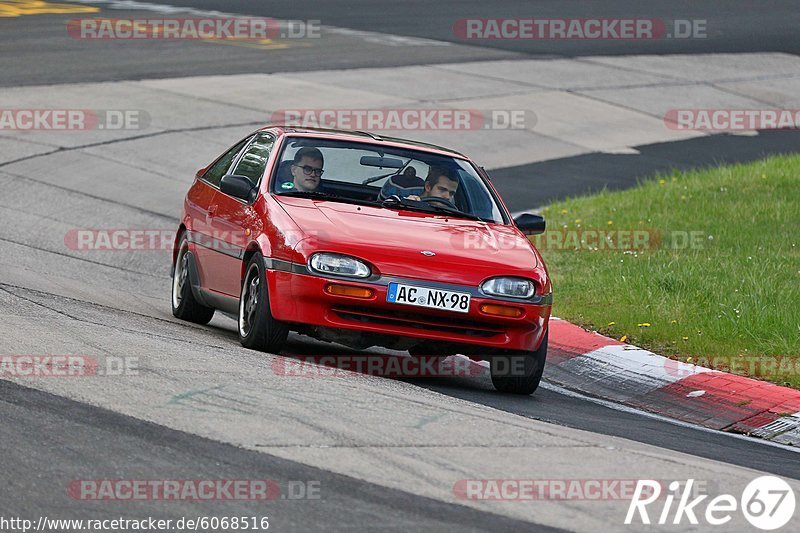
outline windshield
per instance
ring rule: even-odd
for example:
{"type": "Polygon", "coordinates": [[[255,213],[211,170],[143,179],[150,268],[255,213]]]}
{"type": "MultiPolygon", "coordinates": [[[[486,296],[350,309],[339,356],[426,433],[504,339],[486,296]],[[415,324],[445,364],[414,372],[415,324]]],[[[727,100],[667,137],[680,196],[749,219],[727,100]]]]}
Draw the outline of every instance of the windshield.
{"type": "Polygon", "coordinates": [[[502,212],[493,194],[471,164],[464,160],[425,152],[368,143],[336,141],[327,138],[289,137],[285,144],[271,182],[271,191],[277,195],[305,196],[340,202],[377,205],[390,209],[408,209],[482,220],[489,222],[504,223],[502,212]]]}

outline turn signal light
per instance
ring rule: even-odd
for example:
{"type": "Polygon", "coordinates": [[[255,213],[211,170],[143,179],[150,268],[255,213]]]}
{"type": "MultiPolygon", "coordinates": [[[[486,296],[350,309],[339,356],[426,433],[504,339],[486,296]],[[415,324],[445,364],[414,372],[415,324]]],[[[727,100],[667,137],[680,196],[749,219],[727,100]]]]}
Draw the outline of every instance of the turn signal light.
{"type": "Polygon", "coordinates": [[[352,286],[339,284],[330,284],[326,286],[325,290],[328,294],[360,298],[371,298],[374,293],[372,289],[352,286]]]}
{"type": "Polygon", "coordinates": [[[479,309],[484,313],[491,315],[515,318],[521,317],[523,315],[523,311],[519,308],[501,305],[491,304],[482,304],[479,309]]]}

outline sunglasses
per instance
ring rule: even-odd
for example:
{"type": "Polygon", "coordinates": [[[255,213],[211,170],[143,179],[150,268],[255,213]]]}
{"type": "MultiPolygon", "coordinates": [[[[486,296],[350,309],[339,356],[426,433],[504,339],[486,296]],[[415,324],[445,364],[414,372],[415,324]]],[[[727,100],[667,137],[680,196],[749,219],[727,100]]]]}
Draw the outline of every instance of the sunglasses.
{"type": "Polygon", "coordinates": [[[324,170],[320,168],[316,168],[309,165],[300,166],[298,165],[292,165],[296,167],[302,168],[305,174],[309,176],[321,177],[324,172],[324,170]]]}

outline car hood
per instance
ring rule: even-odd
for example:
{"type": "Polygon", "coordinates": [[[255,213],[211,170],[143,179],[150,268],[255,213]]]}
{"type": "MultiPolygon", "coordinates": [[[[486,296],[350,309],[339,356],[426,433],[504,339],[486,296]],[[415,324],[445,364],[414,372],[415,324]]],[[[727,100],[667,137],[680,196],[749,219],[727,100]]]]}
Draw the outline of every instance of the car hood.
{"type": "Polygon", "coordinates": [[[301,198],[278,198],[280,205],[307,236],[297,247],[297,251],[306,257],[317,251],[330,251],[354,256],[372,263],[381,274],[426,279],[458,284],[477,284],[489,277],[504,275],[538,278],[533,272],[541,265],[539,256],[525,236],[512,226],[449,217],[424,213],[301,198]],[[431,257],[423,252],[436,254],[431,257]]]}

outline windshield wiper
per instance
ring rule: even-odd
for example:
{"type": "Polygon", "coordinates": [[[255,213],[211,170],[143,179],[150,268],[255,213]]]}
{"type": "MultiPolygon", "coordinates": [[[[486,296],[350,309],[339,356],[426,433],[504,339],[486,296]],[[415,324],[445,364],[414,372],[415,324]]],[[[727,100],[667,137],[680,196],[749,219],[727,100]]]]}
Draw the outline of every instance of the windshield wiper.
{"type": "Polygon", "coordinates": [[[320,199],[334,199],[338,198],[337,196],[327,193],[320,191],[304,191],[297,190],[293,191],[282,192],[276,193],[280,196],[297,197],[320,199]]]}
{"type": "Polygon", "coordinates": [[[430,208],[440,212],[451,214],[455,216],[486,222],[486,220],[476,215],[462,211],[454,207],[447,206],[443,204],[437,203],[428,204],[430,208]]]}
{"type": "Polygon", "coordinates": [[[381,175],[368,178],[362,182],[362,185],[367,185],[376,182],[380,180],[391,176],[396,175],[396,174],[397,173],[394,172],[383,175],[381,175]]]}
{"type": "Polygon", "coordinates": [[[280,196],[317,199],[336,202],[370,206],[380,207],[379,203],[373,201],[344,197],[320,191],[289,191],[287,192],[275,193],[280,196]]]}
{"type": "Polygon", "coordinates": [[[426,212],[437,212],[450,214],[459,217],[482,221],[487,221],[482,218],[459,210],[457,208],[446,206],[442,204],[436,204],[412,200],[394,195],[381,202],[384,207],[394,207],[401,206],[408,209],[426,212]]]}
{"type": "Polygon", "coordinates": [[[404,166],[391,172],[387,174],[372,177],[368,178],[362,182],[362,185],[367,185],[388,177],[397,175],[401,175],[410,164],[412,160],[409,160],[404,166]]]}

